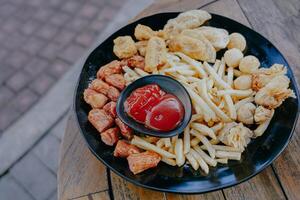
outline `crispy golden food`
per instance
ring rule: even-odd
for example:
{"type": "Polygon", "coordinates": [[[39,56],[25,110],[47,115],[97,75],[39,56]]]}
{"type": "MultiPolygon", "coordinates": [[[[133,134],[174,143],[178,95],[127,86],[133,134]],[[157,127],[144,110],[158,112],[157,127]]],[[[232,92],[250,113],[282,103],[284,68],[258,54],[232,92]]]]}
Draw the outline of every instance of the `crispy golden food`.
{"type": "Polygon", "coordinates": [[[288,89],[290,81],[288,77],[284,75],[279,75],[274,78],[256,93],[255,98],[255,102],[256,104],[261,105],[267,108],[272,109],[276,108],[281,105],[284,100],[289,97],[294,97],[295,99],[295,95],[294,92],[290,89],[288,89]]]}
{"type": "Polygon", "coordinates": [[[211,15],[207,12],[203,10],[191,10],[186,12],[185,12],[178,15],[176,18],[168,20],[167,24],[164,27],[163,31],[165,32],[165,36],[168,38],[170,38],[177,35],[177,34],[181,33],[181,31],[185,29],[189,29],[198,27],[204,23],[208,20],[211,19],[211,15]]]}
{"type": "Polygon", "coordinates": [[[114,44],[113,51],[117,57],[121,59],[124,58],[128,58],[132,56],[137,53],[137,49],[133,40],[130,36],[120,36],[115,39],[114,40],[114,44]]]}
{"type": "Polygon", "coordinates": [[[239,33],[233,33],[229,35],[229,42],[227,46],[228,49],[236,48],[240,50],[240,51],[244,51],[246,47],[246,40],[243,35],[242,35],[239,33]]]}
{"type": "Polygon", "coordinates": [[[236,48],[234,48],[227,50],[224,54],[224,59],[227,66],[232,67],[234,68],[239,66],[240,62],[241,61],[243,57],[243,53],[240,50],[236,48]]]}
{"type": "Polygon", "coordinates": [[[256,108],[256,106],[252,103],[247,103],[243,105],[237,110],[237,119],[240,123],[241,122],[245,124],[253,124],[254,122],[254,115],[256,108]]]}
{"type": "Polygon", "coordinates": [[[154,31],[149,27],[144,25],[139,24],[135,27],[134,34],[135,38],[138,40],[148,40],[152,37],[156,35],[156,32],[154,31]]]}
{"type": "Polygon", "coordinates": [[[234,83],[234,88],[240,90],[244,90],[251,89],[252,85],[252,75],[242,75],[238,77],[234,80],[233,85],[234,83]]]}
{"type": "MultiPolygon", "coordinates": [[[[219,135],[219,140],[223,142],[223,143],[227,145],[243,151],[244,149],[250,141],[250,139],[253,135],[253,132],[242,124],[242,123],[237,124],[239,125],[235,125],[235,124],[227,130],[221,133],[223,134],[219,135]]],[[[225,128],[224,126],[223,130],[225,128]]]]}
{"type": "Polygon", "coordinates": [[[213,47],[209,42],[208,40],[204,38],[203,40],[196,39],[185,35],[178,35],[170,40],[168,46],[169,46],[169,50],[173,52],[181,52],[191,57],[192,58],[199,60],[211,62],[214,62],[216,58],[216,53],[213,47]]]}
{"type": "Polygon", "coordinates": [[[272,115],[272,110],[267,109],[262,106],[259,106],[255,109],[254,120],[256,123],[260,123],[264,122],[272,117],[273,113],[272,115]]]}
{"type": "Polygon", "coordinates": [[[148,42],[149,41],[143,40],[145,41],[139,41],[135,43],[137,49],[139,54],[142,56],[145,56],[146,54],[146,50],[148,42]]]}
{"type": "Polygon", "coordinates": [[[195,30],[199,31],[205,38],[209,40],[209,41],[216,50],[219,50],[225,48],[229,42],[229,36],[228,32],[224,29],[212,27],[207,26],[203,26],[196,29],[195,30]]]}
{"type": "Polygon", "coordinates": [[[260,66],[260,62],[259,61],[255,56],[249,55],[241,59],[241,60],[239,64],[239,70],[244,73],[250,74],[256,72],[260,66]]]}
{"type": "Polygon", "coordinates": [[[148,42],[146,50],[145,61],[145,71],[150,72],[158,71],[157,70],[158,68],[166,63],[166,55],[167,51],[165,41],[162,39],[158,37],[152,37],[148,42]]]}
{"type": "Polygon", "coordinates": [[[261,68],[254,73],[252,75],[252,89],[256,91],[263,87],[268,83],[274,78],[277,76],[281,75],[285,75],[287,72],[287,71],[286,67],[280,64],[275,64],[268,68],[261,68]]]}

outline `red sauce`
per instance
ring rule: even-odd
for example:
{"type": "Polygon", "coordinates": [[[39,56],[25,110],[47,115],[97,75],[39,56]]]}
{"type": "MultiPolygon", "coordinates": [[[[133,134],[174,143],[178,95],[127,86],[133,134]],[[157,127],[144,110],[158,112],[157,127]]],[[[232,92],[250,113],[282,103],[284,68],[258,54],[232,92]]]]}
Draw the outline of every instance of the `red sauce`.
{"type": "Polygon", "coordinates": [[[182,103],[175,96],[171,94],[167,94],[156,84],[151,84],[134,90],[131,94],[126,100],[124,104],[126,113],[135,120],[141,123],[145,124],[145,126],[151,129],[162,131],[169,131],[174,129],[181,121],[184,115],[184,109],[182,103]]]}

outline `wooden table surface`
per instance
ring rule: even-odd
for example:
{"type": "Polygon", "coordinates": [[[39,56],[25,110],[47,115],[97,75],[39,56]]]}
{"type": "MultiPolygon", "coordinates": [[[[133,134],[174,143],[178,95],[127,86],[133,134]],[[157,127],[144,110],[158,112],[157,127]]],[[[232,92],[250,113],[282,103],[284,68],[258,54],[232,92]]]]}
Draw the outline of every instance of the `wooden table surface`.
{"type": "MultiPolygon", "coordinates": [[[[69,119],[61,148],[60,157],[60,162],[58,174],[58,191],[59,199],[75,199],[79,200],[104,199],[152,199],[159,200],[163,199],[174,200],[180,199],[184,200],[203,199],[256,199],[260,200],[265,199],[275,200],[280,199],[300,199],[300,127],[298,123],[295,133],[288,147],[282,154],[273,164],[258,175],[246,182],[230,188],[200,195],[178,195],[152,191],[138,187],[122,179],[109,170],[99,161],[92,155],[79,132],[78,128],[75,122],[75,117],[72,111],[69,119]]],[[[267,38],[282,52],[292,68],[297,79],[299,82],[300,76],[300,15],[299,11],[300,7],[300,0],[289,0],[285,1],[277,0],[219,0],[215,1],[211,0],[162,0],[155,3],[139,14],[135,19],[155,13],[159,12],[174,11],[180,11],[197,8],[201,8],[210,12],[226,16],[240,22],[264,35],[267,38]]]]}

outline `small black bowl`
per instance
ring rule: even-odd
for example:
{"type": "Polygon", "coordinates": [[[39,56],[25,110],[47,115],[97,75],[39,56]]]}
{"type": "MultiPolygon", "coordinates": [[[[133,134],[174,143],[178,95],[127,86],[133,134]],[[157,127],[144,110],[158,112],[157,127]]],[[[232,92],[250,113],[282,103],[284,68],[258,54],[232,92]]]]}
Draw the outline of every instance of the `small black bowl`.
{"type": "Polygon", "coordinates": [[[192,108],[190,96],[186,90],[179,82],[172,78],[167,76],[161,75],[148,75],[137,80],[132,83],[125,88],[120,95],[117,104],[116,108],[118,117],[126,124],[130,127],[137,132],[152,136],[163,137],[171,137],[182,133],[184,129],[188,124],[191,118],[192,112],[192,108]],[[124,109],[124,102],[132,92],[136,89],[144,86],[150,84],[158,84],[162,90],[175,96],[182,102],[185,112],[184,116],[180,124],[174,129],[166,132],[158,131],[147,128],[142,124],[137,122],[129,116],[126,113],[124,109]]]}

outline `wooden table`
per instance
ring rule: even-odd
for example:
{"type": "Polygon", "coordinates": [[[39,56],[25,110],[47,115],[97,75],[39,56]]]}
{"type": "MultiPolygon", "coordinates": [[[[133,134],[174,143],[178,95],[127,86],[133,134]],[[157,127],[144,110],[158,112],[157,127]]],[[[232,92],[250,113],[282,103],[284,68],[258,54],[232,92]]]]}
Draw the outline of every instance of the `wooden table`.
{"type": "MultiPolygon", "coordinates": [[[[58,191],[59,199],[78,199],[82,200],[101,199],[153,199],[157,200],[164,199],[191,199],[256,199],[260,200],[265,199],[300,199],[300,126],[298,125],[291,142],[287,148],[275,162],[261,173],[250,180],[234,187],[218,191],[200,195],[177,195],[157,192],[135,186],[114,174],[103,165],[92,155],[79,132],[78,128],[75,123],[75,117],[73,111],[68,122],[61,149],[60,158],[60,163],[58,175],[58,191]]],[[[299,35],[300,29],[300,19],[299,14],[300,2],[296,0],[280,1],[282,0],[220,0],[216,1],[208,0],[163,0],[155,3],[139,14],[135,19],[158,12],[186,10],[200,7],[208,11],[229,17],[246,25],[261,33],[269,39],[277,46],[291,65],[298,80],[300,79],[300,39],[299,35]]]]}

